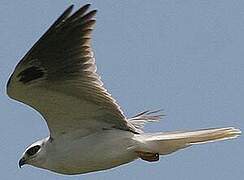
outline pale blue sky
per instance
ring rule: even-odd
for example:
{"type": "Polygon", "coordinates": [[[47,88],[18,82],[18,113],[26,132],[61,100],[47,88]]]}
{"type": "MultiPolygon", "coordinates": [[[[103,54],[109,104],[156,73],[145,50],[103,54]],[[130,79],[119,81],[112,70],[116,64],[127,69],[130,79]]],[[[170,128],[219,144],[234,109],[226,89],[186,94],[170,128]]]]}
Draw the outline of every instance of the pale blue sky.
{"type": "Polygon", "coordinates": [[[78,176],[62,176],[43,170],[28,166],[19,169],[17,165],[18,160],[25,148],[33,142],[48,135],[46,125],[38,113],[28,107],[7,98],[5,91],[5,84],[10,74],[19,60],[30,48],[33,44],[46,30],[55,19],[72,3],[76,5],[75,10],[87,2],[92,3],[92,9],[98,9],[96,30],[93,35],[93,43],[99,72],[106,86],[122,107],[126,115],[131,116],[143,110],[163,108],[167,116],[159,123],[155,123],[147,126],[146,131],[159,131],[213,127],[232,126],[244,129],[244,95],[244,1],[240,0],[230,1],[211,0],[201,1],[159,0],[155,1],[143,0],[120,1],[106,0],[78,1],[46,0],[38,1],[28,0],[24,1],[20,0],[11,1],[3,0],[0,3],[0,62],[0,108],[1,119],[0,134],[0,165],[1,179],[50,180],[82,179],[91,180],[122,180],[126,179],[139,180],[152,179],[189,180],[193,179],[204,180],[217,180],[243,179],[244,155],[243,156],[244,142],[242,137],[236,140],[196,146],[162,158],[158,163],[148,163],[141,160],[107,171],[78,176]]]}

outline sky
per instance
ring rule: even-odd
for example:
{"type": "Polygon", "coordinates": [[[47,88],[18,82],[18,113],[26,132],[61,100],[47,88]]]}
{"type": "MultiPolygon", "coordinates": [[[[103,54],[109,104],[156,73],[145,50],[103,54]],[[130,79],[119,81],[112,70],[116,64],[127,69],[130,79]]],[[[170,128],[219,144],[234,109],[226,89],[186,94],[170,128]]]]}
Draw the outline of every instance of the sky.
{"type": "Polygon", "coordinates": [[[230,1],[159,0],[155,1],[137,0],[114,1],[110,0],[75,1],[49,0],[36,1],[28,0],[24,1],[20,0],[11,1],[3,0],[0,3],[0,63],[0,113],[1,117],[0,136],[0,170],[2,179],[49,180],[76,180],[80,179],[93,180],[122,180],[126,179],[137,180],[177,179],[186,180],[194,179],[203,180],[216,180],[243,179],[244,159],[243,155],[244,143],[243,136],[233,140],[194,146],[167,156],[161,157],[160,162],[150,163],[140,160],[110,170],[75,176],[64,176],[30,166],[25,166],[21,169],[18,168],[18,161],[26,147],[37,140],[48,136],[48,131],[46,125],[39,114],[32,109],[7,97],[6,92],[6,83],[16,64],[62,12],[71,4],[75,4],[76,10],[87,2],[92,3],[92,9],[98,9],[96,29],[93,33],[93,44],[99,73],[106,87],[121,106],[126,115],[130,117],[141,111],[163,108],[166,115],[159,123],[149,124],[144,131],[151,132],[232,126],[244,129],[244,95],[244,50],[244,1],[240,0],[230,1]]]}

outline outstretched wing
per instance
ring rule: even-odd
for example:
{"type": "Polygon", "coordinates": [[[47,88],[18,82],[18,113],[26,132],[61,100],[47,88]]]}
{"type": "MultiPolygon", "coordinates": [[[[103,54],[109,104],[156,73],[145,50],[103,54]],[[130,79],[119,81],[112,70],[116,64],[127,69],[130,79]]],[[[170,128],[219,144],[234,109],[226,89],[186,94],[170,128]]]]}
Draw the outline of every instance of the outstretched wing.
{"type": "Polygon", "coordinates": [[[92,30],[95,23],[94,17],[96,13],[96,9],[88,12],[89,4],[82,7],[76,12],[71,15],[73,5],[68,8],[64,12],[48,30],[37,42],[17,65],[7,84],[7,92],[10,97],[29,105],[41,113],[48,125],[52,137],[68,133],[77,133],[78,136],[84,136],[102,129],[103,128],[116,128],[133,131],[137,131],[126,119],[119,107],[111,96],[103,86],[103,84],[96,72],[96,66],[90,43],[92,30]]]}

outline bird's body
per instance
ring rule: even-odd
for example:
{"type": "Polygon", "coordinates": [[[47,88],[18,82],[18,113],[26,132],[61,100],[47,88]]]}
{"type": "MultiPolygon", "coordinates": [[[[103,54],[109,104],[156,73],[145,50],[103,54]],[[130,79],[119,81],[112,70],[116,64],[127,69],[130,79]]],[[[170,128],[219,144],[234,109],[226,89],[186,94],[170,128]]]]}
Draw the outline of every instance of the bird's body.
{"type": "Polygon", "coordinates": [[[7,93],[11,98],[24,103],[37,110],[44,118],[50,131],[50,136],[34,143],[28,147],[19,162],[19,165],[29,164],[41,168],[46,169],[63,174],[79,174],[112,168],[132,161],[138,158],[151,162],[159,160],[159,155],[165,155],[190,146],[196,144],[218,141],[237,137],[241,133],[240,130],[233,127],[205,129],[194,131],[184,131],[152,133],[143,133],[143,127],[145,123],[159,120],[161,116],[157,111],[153,112],[146,111],[137,115],[132,118],[126,118],[122,111],[116,102],[103,86],[102,82],[96,71],[95,59],[92,50],[90,42],[92,29],[95,23],[94,17],[96,13],[95,10],[88,12],[89,5],[85,5],[71,15],[73,6],[68,7],[64,12],[30,50],[17,65],[7,84],[7,93]]]}
{"type": "Polygon", "coordinates": [[[135,148],[139,142],[133,139],[135,135],[132,132],[120,130],[102,130],[102,131],[89,135],[85,137],[78,138],[62,137],[58,142],[52,143],[48,138],[46,149],[48,155],[47,160],[42,164],[42,168],[48,169],[58,173],[65,174],[78,174],[107,169],[121,165],[132,161],[138,158],[137,154],[135,152],[135,148]],[[67,142],[69,143],[62,143],[67,142]]]}

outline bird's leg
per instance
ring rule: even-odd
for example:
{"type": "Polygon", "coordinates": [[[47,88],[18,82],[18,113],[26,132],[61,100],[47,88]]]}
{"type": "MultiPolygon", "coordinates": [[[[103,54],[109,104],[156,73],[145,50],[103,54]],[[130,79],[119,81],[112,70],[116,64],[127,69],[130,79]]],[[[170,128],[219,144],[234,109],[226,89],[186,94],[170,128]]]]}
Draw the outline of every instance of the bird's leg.
{"type": "Polygon", "coordinates": [[[158,153],[146,152],[140,151],[136,151],[136,152],[138,156],[139,157],[144,160],[150,162],[158,161],[159,159],[159,154],[158,153]]]}

